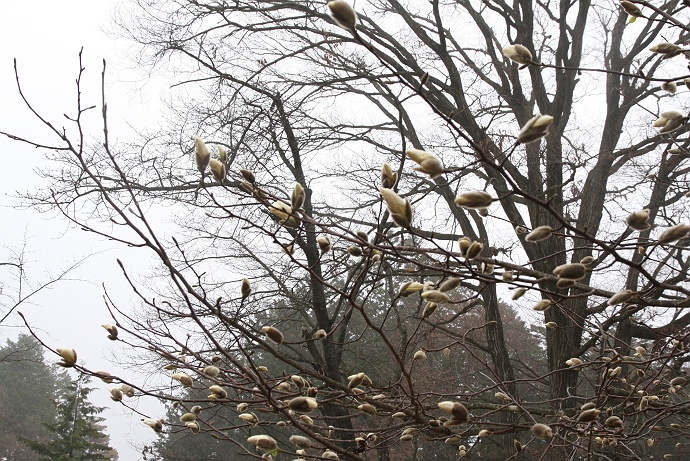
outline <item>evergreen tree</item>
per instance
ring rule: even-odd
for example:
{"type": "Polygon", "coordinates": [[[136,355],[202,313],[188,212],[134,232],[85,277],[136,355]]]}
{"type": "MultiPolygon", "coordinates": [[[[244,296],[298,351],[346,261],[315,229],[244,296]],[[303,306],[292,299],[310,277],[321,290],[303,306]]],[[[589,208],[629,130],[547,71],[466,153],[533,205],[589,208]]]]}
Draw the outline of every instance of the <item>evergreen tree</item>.
{"type": "Polygon", "coordinates": [[[97,407],[88,401],[88,396],[94,389],[87,386],[90,380],[88,376],[80,375],[77,379],[72,381],[63,389],[56,406],[58,416],[54,423],[44,424],[53,435],[49,442],[21,439],[31,450],[40,455],[39,461],[83,461],[102,460],[113,461],[118,458],[116,451],[109,446],[109,436],[103,432],[102,418],[97,416],[105,408],[97,407]]]}
{"type": "Polygon", "coordinates": [[[56,413],[54,398],[57,388],[67,383],[59,383],[63,375],[59,375],[45,363],[41,344],[29,335],[21,334],[15,341],[7,340],[4,346],[0,348],[0,458],[12,461],[35,461],[39,459],[37,454],[32,452],[26,445],[20,442],[19,437],[41,442],[50,440],[50,433],[43,423],[55,421],[56,413]]]}

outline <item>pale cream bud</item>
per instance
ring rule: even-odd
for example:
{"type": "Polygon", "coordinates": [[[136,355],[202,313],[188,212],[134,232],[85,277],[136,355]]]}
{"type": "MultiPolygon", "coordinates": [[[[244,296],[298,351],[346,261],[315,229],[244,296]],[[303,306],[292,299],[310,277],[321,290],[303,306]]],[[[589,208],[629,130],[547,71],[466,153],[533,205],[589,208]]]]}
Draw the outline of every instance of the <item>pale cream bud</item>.
{"type": "Polygon", "coordinates": [[[518,134],[516,144],[521,144],[533,142],[545,136],[547,133],[549,126],[553,123],[554,119],[551,115],[537,115],[529,120],[522,128],[518,134]]]}
{"type": "Polygon", "coordinates": [[[613,295],[608,301],[607,304],[612,306],[626,302],[633,298],[635,296],[635,292],[631,290],[622,290],[613,295]]]}
{"type": "Polygon", "coordinates": [[[110,334],[106,337],[111,340],[117,340],[118,336],[118,330],[116,326],[111,324],[102,324],[102,327],[110,334]]]}
{"type": "Polygon", "coordinates": [[[439,285],[439,289],[438,290],[442,292],[446,292],[452,290],[456,288],[460,285],[461,281],[461,279],[456,277],[453,277],[446,280],[439,285]]]}
{"type": "Polygon", "coordinates": [[[381,170],[381,185],[383,188],[392,189],[397,182],[398,178],[397,172],[393,172],[391,167],[388,163],[384,163],[381,170]]]}
{"type": "Polygon", "coordinates": [[[300,210],[304,203],[306,195],[304,189],[300,183],[295,183],[291,196],[291,208],[294,210],[300,210]]]}
{"type": "Polygon", "coordinates": [[[77,360],[77,354],[75,350],[71,348],[56,348],[56,352],[59,354],[63,361],[59,361],[57,364],[63,367],[72,367],[76,364],[77,360]]]}
{"type": "Polygon", "coordinates": [[[458,206],[469,209],[475,209],[486,208],[491,205],[493,199],[491,195],[486,192],[482,191],[473,191],[464,193],[456,197],[454,202],[458,206]]]}
{"type": "Polygon", "coordinates": [[[433,179],[443,173],[443,166],[440,160],[436,157],[420,149],[410,149],[406,151],[406,156],[421,166],[414,168],[414,170],[427,174],[433,179]]]}
{"type": "Polygon", "coordinates": [[[199,172],[203,175],[210,162],[211,157],[210,152],[202,140],[198,136],[195,139],[195,159],[197,168],[199,172]]]}
{"type": "Polygon", "coordinates": [[[209,164],[212,174],[214,178],[218,183],[222,184],[226,176],[226,170],[225,165],[221,162],[215,159],[210,159],[209,164]]]}
{"type": "Polygon", "coordinates": [[[335,0],[329,2],[327,5],[330,11],[331,16],[337,25],[351,32],[354,32],[358,22],[357,14],[350,4],[342,0],[335,0]]]}
{"type": "Polygon", "coordinates": [[[297,412],[303,413],[307,413],[317,408],[318,404],[316,400],[310,397],[299,396],[292,399],[288,402],[288,407],[293,410],[297,412]]]}
{"type": "Polygon", "coordinates": [[[403,199],[390,189],[384,188],[380,188],[379,191],[384,200],[391,215],[392,220],[400,227],[407,228],[411,225],[413,213],[409,199],[403,199]]]}
{"type": "Polygon", "coordinates": [[[163,428],[163,424],[161,420],[157,419],[149,418],[145,418],[141,420],[143,421],[142,422],[150,427],[156,432],[161,432],[163,428]]]}
{"type": "Polygon", "coordinates": [[[247,442],[255,446],[257,450],[266,451],[274,451],[278,449],[278,445],[276,440],[271,437],[267,435],[256,435],[248,438],[247,442]]]}
{"type": "Polygon", "coordinates": [[[549,226],[539,226],[533,230],[525,236],[525,241],[530,242],[538,242],[544,240],[552,235],[553,229],[549,226]]]}
{"type": "Polygon", "coordinates": [[[565,264],[557,266],[553,271],[553,274],[563,279],[576,280],[580,280],[586,276],[587,272],[585,265],[578,263],[574,263],[570,264],[565,264]]]}
{"type": "Polygon", "coordinates": [[[669,133],[674,131],[682,127],[684,122],[684,117],[680,112],[676,111],[667,111],[662,113],[658,119],[653,122],[653,127],[659,128],[659,133],[669,133]]]}
{"type": "Polygon", "coordinates": [[[185,373],[180,372],[172,375],[171,378],[179,382],[184,386],[186,387],[190,387],[193,385],[193,381],[191,377],[185,373]]]}
{"type": "Polygon", "coordinates": [[[310,439],[306,437],[298,435],[292,435],[289,439],[293,444],[302,449],[308,449],[312,447],[312,443],[310,439]]]}
{"type": "Polygon", "coordinates": [[[377,413],[376,408],[375,406],[371,404],[366,403],[358,406],[357,408],[361,411],[370,415],[374,415],[377,413]]]}
{"type": "Polygon", "coordinates": [[[466,259],[472,259],[476,258],[480,254],[483,249],[483,244],[480,242],[475,241],[469,246],[465,255],[466,259]]]}
{"type": "Polygon", "coordinates": [[[522,287],[517,289],[516,289],[511,298],[513,301],[517,300],[523,296],[526,292],[527,291],[526,288],[522,287]]]}
{"type": "Polygon", "coordinates": [[[282,333],[276,328],[272,326],[264,326],[261,330],[271,341],[279,345],[284,342],[284,337],[282,333]]]}
{"type": "Polygon", "coordinates": [[[252,288],[251,290],[251,285],[248,279],[244,278],[241,285],[241,294],[242,300],[246,299],[251,294],[252,288]]]}
{"type": "Polygon", "coordinates": [[[424,287],[424,285],[418,282],[405,282],[401,287],[399,291],[399,296],[406,297],[421,291],[424,287]]]}
{"type": "Polygon", "coordinates": [[[690,230],[690,225],[679,224],[669,228],[665,231],[664,231],[657,241],[661,244],[666,244],[671,243],[682,238],[686,237],[690,230]]]}
{"type": "Polygon", "coordinates": [[[539,438],[543,439],[547,439],[553,437],[553,431],[548,425],[540,423],[535,423],[530,429],[533,435],[539,438]]]}
{"type": "Polygon", "coordinates": [[[206,367],[202,370],[203,374],[212,378],[213,378],[217,377],[220,373],[220,369],[218,367],[214,366],[211,365],[206,367]]]}
{"type": "Polygon", "coordinates": [[[518,44],[505,46],[502,50],[502,54],[506,57],[515,62],[524,66],[534,63],[532,59],[532,55],[528,48],[522,45],[518,44]]]}
{"type": "Polygon", "coordinates": [[[677,89],[677,84],[673,81],[669,81],[662,83],[661,88],[661,89],[668,92],[672,94],[676,93],[677,89]]]}
{"type": "Polygon", "coordinates": [[[321,236],[317,238],[317,243],[319,247],[321,254],[324,254],[330,251],[332,247],[331,244],[330,240],[328,236],[321,236]]]}
{"type": "Polygon", "coordinates": [[[444,293],[440,291],[434,290],[430,290],[422,293],[421,296],[423,299],[431,303],[440,304],[446,303],[450,302],[450,297],[444,293]]]}
{"type": "Polygon", "coordinates": [[[543,299],[535,304],[533,307],[533,310],[540,312],[544,311],[550,307],[553,303],[551,300],[547,299],[543,299]]]}

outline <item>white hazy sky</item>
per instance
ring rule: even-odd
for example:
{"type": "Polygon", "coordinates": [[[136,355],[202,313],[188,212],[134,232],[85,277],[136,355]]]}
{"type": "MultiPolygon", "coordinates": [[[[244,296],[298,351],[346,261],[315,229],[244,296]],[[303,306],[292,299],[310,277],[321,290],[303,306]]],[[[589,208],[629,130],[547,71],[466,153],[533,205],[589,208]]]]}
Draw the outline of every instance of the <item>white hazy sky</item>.
{"type": "MultiPolygon", "coordinates": [[[[157,124],[158,103],[167,86],[136,80],[121,59],[119,51],[127,48],[126,42],[108,37],[104,32],[117,1],[65,0],[36,0],[30,3],[3,1],[0,20],[0,131],[47,140],[49,132],[40,125],[23,104],[18,94],[13,69],[13,58],[17,59],[23,89],[36,108],[59,125],[68,123],[62,114],[73,114],[75,105],[75,80],[78,69],[78,51],[84,47],[86,105],[98,104],[100,100],[100,75],[103,58],[108,61],[107,88],[112,133],[123,140],[132,135],[128,124],[157,124]]],[[[109,342],[100,324],[111,321],[102,301],[103,284],[112,292],[119,292],[121,300],[132,299],[115,263],[116,257],[136,265],[134,254],[70,227],[66,221],[53,213],[20,208],[16,193],[35,190],[43,184],[34,170],[45,161],[43,153],[2,136],[0,143],[0,259],[18,253],[24,243],[28,281],[35,284],[45,283],[85,256],[92,255],[69,276],[76,280],[62,282],[39,294],[19,308],[42,339],[53,347],[73,347],[89,368],[106,370],[136,381],[143,378],[112,364],[112,357],[119,354],[118,343],[109,342]]],[[[108,407],[104,413],[112,444],[119,452],[121,461],[142,460],[138,448],[153,439],[154,433],[140,423],[140,415],[134,415],[110,401],[107,384],[94,380],[92,399],[97,405],[108,407]]],[[[16,272],[0,267],[0,284],[3,296],[0,300],[0,314],[4,314],[7,303],[14,299],[16,272]]],[[[22,331],[19,315],[13,314],[0,327],[0,344],[22,331]]],[[[143,412],[155,417],[163,416],[161,408],[154,405],[129,401],[143,412]]],[[[98,113],[94,109],[92,129],[98,135],[98,113]]],[[[47,353],[49,362],[56,358],[47,353]]]]}

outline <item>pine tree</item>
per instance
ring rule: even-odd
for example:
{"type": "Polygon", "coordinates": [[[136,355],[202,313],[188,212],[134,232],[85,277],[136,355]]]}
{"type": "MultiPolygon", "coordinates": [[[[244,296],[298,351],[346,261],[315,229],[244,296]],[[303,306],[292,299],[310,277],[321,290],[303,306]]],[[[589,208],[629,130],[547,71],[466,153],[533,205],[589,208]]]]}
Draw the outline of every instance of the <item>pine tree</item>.
{"type": "Polygon", "coordinates": [[[90,380],[87,375],[81,375],[75,380],[71,381],[63,390],[56,404],[57,418],[54,423],[44,424],[53,435],[49,442],[21,439],[29,448],[40,455],[40,461],[96,461],[100,460],[113,461],[117,460],[117,452],[109,446],[109,436],[103,432],[102,418],[97,415],[103,411],[104,407],[97,407],[88,401],[88,396],[94,389],[87,386],[90,380]]]}
{"type": "Polygon", "coordinates": [[[15,341],[7,340],[4,346],[0,348],[0,459],[28,461],[37,461],[39,457],[18,439],[23,438],[39,441],[50,441],[50,433],[43,423],[54,421],[56,416],[54,396],[58,387],[67,383],[60,381],[64,375],[59,375],[49,366],[45,364],[42,345],[30,335],[20,334],[15,341]]]}

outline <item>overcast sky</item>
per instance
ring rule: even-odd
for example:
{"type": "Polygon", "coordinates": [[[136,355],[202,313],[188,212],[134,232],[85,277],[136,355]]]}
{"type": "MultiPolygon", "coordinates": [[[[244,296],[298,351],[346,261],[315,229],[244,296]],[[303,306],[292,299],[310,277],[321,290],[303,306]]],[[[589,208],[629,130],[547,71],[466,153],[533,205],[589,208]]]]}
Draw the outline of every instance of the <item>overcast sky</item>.
{"type": "MultiPolygon", "coordinates": [[[[121,57],[128,44],[104,34],[117,1],[110,0],[92,1],[75,0],[61,1],[36,0],[32,2],[3,2],[0,24],[0,131],[49,141],[49,132],[39,124],[23,104],[18,95],[12,61],[16,58],[23,89],[37,109],[59,124],[68,124],[62,113],[73,114],[75,105],[75,79],[77,75],[79,49],[84,48],[86,104],[98,104],[100,100],[100,75],[103,58],[108,62],[107,87],[111,129],[114,136],[124,139],[132,135],[130,124],[140,127],[144,123],[154,126],[158,123],[159,101],[167,87],[135,77],[121,57]]],[[[19,254],[24,244],[28,280],[37,286],[54,278],[77,261],[90,256],[68,276],[74,280],[62,282],[40,293],[19,308],[44,341],[54,347],[74,347],[89,369],[104,370],[133,379],[143,379],[112,364],[112,357],[121,353],[117,343],[110,342],[100,325],[111,321],[102,299],[104,283],[110,292],[118,291],[121,299],[128,300],[130,296],[115,262],[117,257],[129,264],[136,264],[135,254],[73,228],[54,212],[39,212],[21,207],[16,194],[39,189],[43,183],[34,170],[45,162],[45,154],[0,136],[2,163],[0,170],[0,186],[1,258],[19,254]]],[[[109,408],[104,412],[112,446],[118,450],[121,461],[143,459],[136,449],[153,438],[153,432],[141,424],[139,415],[133,415],[108,399],[108,385],[94,380],[93,402],[109,408]]],[[[0,271],[4,307],[15,295],[14,272],[7,269],[0,271]]],[[[20,333],[20,317],[14,313],[0,327],[0,344],[20,333]]],[[[162,417],[161,409],[149,404],[138,408],[154,417],[162,417]]],[[[94,117],[89,129],[99,135],[98,113],[94,111],[94,117]]],[[[55,357],[47,354],[48,362],[56,361],[55,357]]]]}

